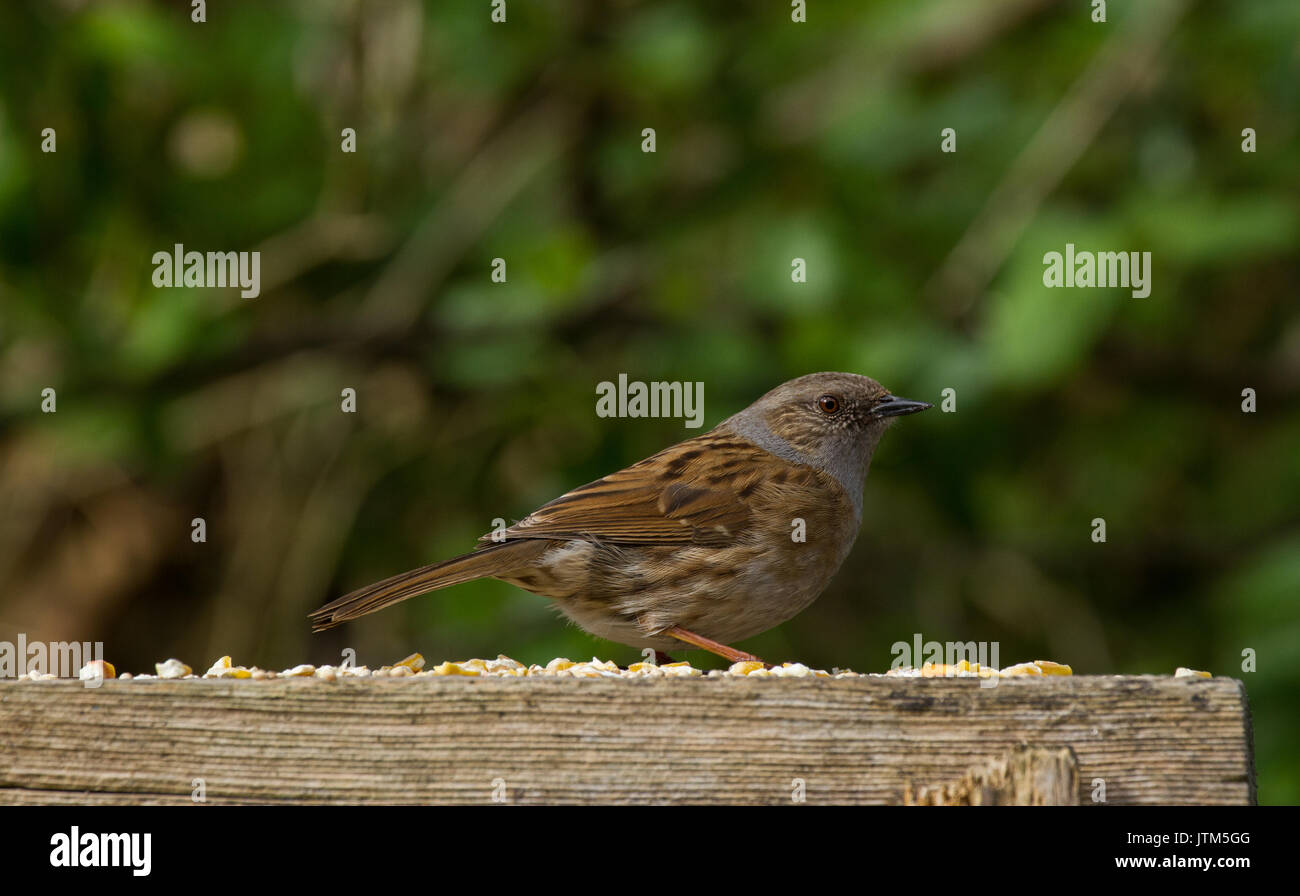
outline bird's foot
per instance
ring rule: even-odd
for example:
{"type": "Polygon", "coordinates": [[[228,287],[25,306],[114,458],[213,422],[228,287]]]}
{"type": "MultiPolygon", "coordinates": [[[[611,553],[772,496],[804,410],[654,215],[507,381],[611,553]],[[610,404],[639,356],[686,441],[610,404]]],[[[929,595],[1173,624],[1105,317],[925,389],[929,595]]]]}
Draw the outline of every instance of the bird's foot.
{"type": "Polygon", "coordinates": [[[728,646],[675,625],[661,632],[693,646],[706,650],[732,662],[758,662],[763,664],[764,668],[771,669],[772,665],[753,655],[728,646]]]}

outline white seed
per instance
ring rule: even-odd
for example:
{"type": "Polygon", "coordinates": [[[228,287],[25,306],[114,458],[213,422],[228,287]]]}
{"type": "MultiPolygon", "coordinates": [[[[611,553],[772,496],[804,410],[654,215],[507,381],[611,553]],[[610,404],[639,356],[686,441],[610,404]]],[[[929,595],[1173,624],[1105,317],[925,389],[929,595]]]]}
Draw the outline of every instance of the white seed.
{"type": "Polygon", "coordinates": [[[1013,665],[1000,670],[999,675],[1003,677],[1018,676],[1041,676],[1044,672],[1039,666],[1031,662],[1027,662],[1013,665]]]}
{"type": "Polygon", "coordinates": [[[94,680],[111,679],[116,677],[115,669],[112,664],[102,660],[91,660],[82,667],[78,677],[83,681],[94,680]]]}
{"type": "Polygon", "coordinates": [[[232,668],[231,656],[223,656],[214,662],[207,672],[203,674],[205,678],[216,677],[222,677],[221,673],[232,668]]]}
{"type": "Polygon", "coordinates": [[[159,678],[166,679],[182,678],[186,676],[191,675],[193,670],[187,665],[175,658],[171,658],[162,663],[155,664],[156,673],[159,678]]]}

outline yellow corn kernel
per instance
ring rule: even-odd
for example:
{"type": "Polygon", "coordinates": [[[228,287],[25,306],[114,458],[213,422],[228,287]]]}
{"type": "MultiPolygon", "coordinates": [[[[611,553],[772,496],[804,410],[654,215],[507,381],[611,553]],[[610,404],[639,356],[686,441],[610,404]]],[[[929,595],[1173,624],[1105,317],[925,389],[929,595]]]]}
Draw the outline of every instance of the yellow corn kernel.
{"type": "Polygon", "coordinates": [[[660,667],[664,674],[681,677],[703,676],[702,670],[693,668],[688,662],[679,662],[664,665],[660,667]]]}
{"type": "Polygon", "coordinates": [[[1072,669],[1069,665],[1056,663],[1051,661],[1041,660],[1037,660],[1033,663],[1038,666],[1044,675],[1072,675],[1072,669]]]}
{"type": "Polygon", "coordinates": [[[408,668],[412,673],[420,671],[424,667],[425,663],[423,656],[418,653],[414,653],[393,665],[408,668]]]}
{"type": "Polygon", "coordinates": [[[459,676],[478,676],[482,674],[480,670],[457,663],[451,662],[444,662],[430,670],[432,674],[444,676],[450,675],[459,676]]]}

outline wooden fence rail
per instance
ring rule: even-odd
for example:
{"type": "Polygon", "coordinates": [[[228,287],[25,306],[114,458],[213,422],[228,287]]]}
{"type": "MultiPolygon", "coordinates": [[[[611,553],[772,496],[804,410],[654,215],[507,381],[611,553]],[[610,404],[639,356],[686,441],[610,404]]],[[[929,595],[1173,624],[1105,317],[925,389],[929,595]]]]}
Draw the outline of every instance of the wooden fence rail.
{"type": "Polygon", "coordinates": [[[1124,804],[1242,804],[1256,802],[1250,720],[1244,687],[1237,680],[1158,677],[1064,676],[1007,679],[988,689],[973,679],[671,679],[455,678],[422,676],[403,679],[108,681],[93,689],[72,681],[0,682],[0,803],[296,803],[744,803],[1061,802],[1124,804]]]}

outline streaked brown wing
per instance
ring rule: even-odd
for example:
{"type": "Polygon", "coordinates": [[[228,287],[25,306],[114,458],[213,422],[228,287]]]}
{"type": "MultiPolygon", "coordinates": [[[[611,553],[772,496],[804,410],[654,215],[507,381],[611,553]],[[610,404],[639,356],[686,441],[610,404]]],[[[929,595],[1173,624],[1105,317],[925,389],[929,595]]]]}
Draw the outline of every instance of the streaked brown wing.
{"type": "MultiPolygon", "coordinates": [[[[588,539],[627,544],[728,544],[749,524],[751,509],[748,501],[770,467],[771,456],[749,443],[715,432],[680,443],[628,468],[578,488],[554,500],[506,530],[506,538],[588,539]]],[[[479,540],[490,543],[490,535],[479,540]]]]}

